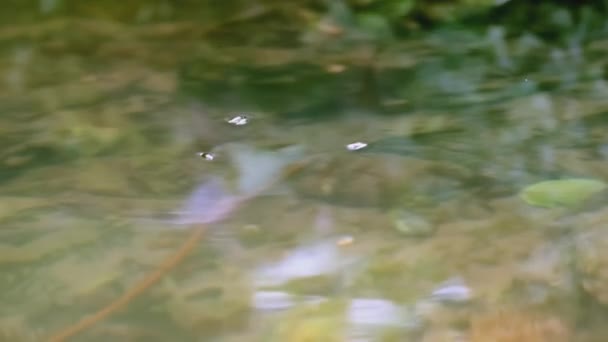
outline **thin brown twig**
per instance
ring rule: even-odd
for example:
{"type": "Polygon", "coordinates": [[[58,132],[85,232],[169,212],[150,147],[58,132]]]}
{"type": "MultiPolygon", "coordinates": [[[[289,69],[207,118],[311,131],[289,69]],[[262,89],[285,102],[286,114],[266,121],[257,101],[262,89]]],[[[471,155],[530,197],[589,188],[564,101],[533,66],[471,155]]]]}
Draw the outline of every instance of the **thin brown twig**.
{"type": "Polygon", "coordinates": [[[63,342],[94,325],[122,308],[131,301],[160,280],[165,275],[181,262],[194,248],[204,235],[205,229],[205,225],[200,225],[195,228],[186,241],[182,244],[178,250],[162,262],[155,270],[126,292],[120,297],[115,300],[92,315],[84,318],[78,322],[54,334],[48,341],[51,342],[63,342]]]}

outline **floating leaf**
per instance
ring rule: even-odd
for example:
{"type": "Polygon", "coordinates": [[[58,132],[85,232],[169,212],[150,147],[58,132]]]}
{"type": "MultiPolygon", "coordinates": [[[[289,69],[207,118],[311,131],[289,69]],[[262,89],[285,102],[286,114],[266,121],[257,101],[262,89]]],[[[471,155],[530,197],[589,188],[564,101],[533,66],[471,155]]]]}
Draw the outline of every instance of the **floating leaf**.
{"type": "Polygon", "coordinates": [[[539,182],[531,185],[523,189],[520,193],[520,197],[527,203],[531,205],[549,208],[563,206],[573,206],[581,203],[592,195],[605,189],[608,185],[602,181],[590,179],[580,179],[574,178],[572,179],[552,180],[539,182]]]}

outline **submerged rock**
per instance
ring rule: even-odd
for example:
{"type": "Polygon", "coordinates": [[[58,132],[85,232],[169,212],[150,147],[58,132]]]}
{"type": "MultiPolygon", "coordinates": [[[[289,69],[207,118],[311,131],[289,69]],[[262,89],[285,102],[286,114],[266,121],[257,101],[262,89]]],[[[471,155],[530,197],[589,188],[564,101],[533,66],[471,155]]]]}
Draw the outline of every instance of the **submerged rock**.
{"type": "Polygon", "coordinates": [[[252,290],[247,284],[246,280],[240,272],[229,267],[212,273],[204,273],[177,283],[170,278],[163,283],[165,292],[170,296],[166,304],[166,310],[177,325],[191,332],[205,336],[209,336],[213,334],[232,330],[241,326],[247,321],[251,309],[250,302],[252,290]]]}
{"type": "Polygon", "coordinates": [[[537,304],[543,304],[555,301],[561,301],[576,294],[576,283],[574,275],[574,270],[571,264],[573,251],[572,244],[568,241],[558,241],[554,242],[548,242],[539,246],[520,264],[517,278],[521,283],[523,291],[529,300],[537,304]]]}
{"type": "Polygon", "coordinates": [[[400,210],[394,210],[392,213],[394,225],[397,231],[408,237],[424,237],[432,235],[436,231],[436,226],[422,216],[416,214],[408,211],[400,210]]]}
{"type": "Polygon", "coordinates": [[[399,156],[372,154],[362,154],[355,152],[334,153],[313,156],[306,161],[299,170],[290,177],[290,183],[297,193],[304,197],[320,200],[336,205],[355,207],[397,208],[404,206],[412,206],[434,203],[453,193],[459,186],[459,174],[448,171],[449,167],[445,168],[436,162],[418,159],[412,159],[399,156]]]}
{"type": "MultiPolygon", "coordinates": [[[[581,233],[576,237],[575,246],[576,268],[580,278],[580,283],[583,289],[601,304],[608,305],[608,232],[605,228],[605,224],[601,223],[589,230],[581,233]]],[[[605,209],[602,215],[605,218],[608,213],[605,209]]]]}
{"type": "Polygon", "coordinates": [[[405,159],[391,161],[375,156],[358,155],[347,153],[344,154],[313,156],[300,171],[291,178],[292,187],[302,196],[325,201],[335,204],[351,206],[363,206],[386,207],[395,202],[407,187],[408,174],[412,173],[412,168],[405,159]]]}
{"type": "Polygon", "coordinates": [[[547,317],[523,311],[505,311],[503,312],[495,312],[476,316],[471,320],[470,339],[468,339],[472,342],[567,342],[571,340],[570,332],[567,326],[557,318],[551,317],[547,317]]]}

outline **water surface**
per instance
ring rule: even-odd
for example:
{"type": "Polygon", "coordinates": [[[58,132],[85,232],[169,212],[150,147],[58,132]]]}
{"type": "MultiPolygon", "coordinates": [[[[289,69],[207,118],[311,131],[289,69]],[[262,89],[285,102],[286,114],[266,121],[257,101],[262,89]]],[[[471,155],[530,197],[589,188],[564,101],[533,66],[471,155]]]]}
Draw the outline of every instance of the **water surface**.
{"type": "MultiPolygon", "coordinates": [[[[392,44],[377,54],[368,41],[331,49],[324,45],[258,43],[243,38],[242,28],[217,32],[199,21],[123,24],[107,19],[51,18],[0,27],[0,252],[0,340],[42,340],[115,299],[180,246],[189,231],[161,218],[185,208],[214,223],[205,212],[215,207],[209,197],[186,201],[200,184],[222,176],[230,195],[239,187],[239,170],[222,147],[234,142],[274,152],[286,146],[302,146],[306,152],[298,167],[237,209],[220,211],[222,234],[209,239],[157,286],[145,292],[125,309],[73,339],[77,341],[248,341],[371,340],[384,336],[385,340],[431,341],[442,336],[492,337],[492,313],[506,311],[503,321],[525,330],[518,316],[530,315],[548,330],[569,330],[577,341],[601,341],[608,286],[602,262],[608,261],[602,197],[584,208],[568,211],[533,208],[516,196],[523,187],[543,180],[572,177],[607,180],[608,91],[605,36],[574,46],[545,42],[528,34],[507,40],[490,28],[477,33],[438,31],[392,44]],[[238,257],[222,249],[226,240],[240,246],[238,257]],[[248,123],[234,126],[229,119],[245,114],[248,123]],[[433,294],[464,299],[455,304],[439,300],[433,294]],[[351,152],[345,146],[359,141],[368,146],[351,152]],[[214,153],[213,161],[198,157],[198,152],[214,153]],[[444,286],[459,278],[458,286],[444,286]]],[[[225,189],[211,182],[202,194],[220,197],[225,189]]]]}

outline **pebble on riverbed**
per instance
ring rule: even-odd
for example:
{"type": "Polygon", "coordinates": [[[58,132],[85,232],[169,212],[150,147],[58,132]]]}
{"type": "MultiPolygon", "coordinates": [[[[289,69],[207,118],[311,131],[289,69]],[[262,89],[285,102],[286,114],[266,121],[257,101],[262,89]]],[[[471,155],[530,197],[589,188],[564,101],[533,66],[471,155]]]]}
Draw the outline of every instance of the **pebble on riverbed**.
{"type": "Polygon", "coordinates": [[[496,312],[480,315],[475,317],[471,320],[470,337],[470,342],[565,342],[571,340],[570,332],[567,326],[557,318],[543,316],[519,310],[513,311],[496,312]]]}
{"type": "Polygon", "coordinates": [[[421,216],[411,212],[400,210],[396,210],[392,212],[393,222],[395,229],[399,232],[408,237],[426,237],[431,235],[436,231],[436,226],[434,225],[425,218],[421,216]]]}

